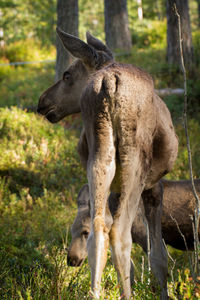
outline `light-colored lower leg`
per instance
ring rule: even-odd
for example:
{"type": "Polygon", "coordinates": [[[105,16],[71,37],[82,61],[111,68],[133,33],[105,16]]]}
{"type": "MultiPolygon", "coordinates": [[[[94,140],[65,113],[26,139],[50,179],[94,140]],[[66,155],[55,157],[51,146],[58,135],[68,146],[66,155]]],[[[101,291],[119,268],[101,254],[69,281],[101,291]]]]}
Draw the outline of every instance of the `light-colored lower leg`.
{"type": "Polygon", "coordinates": [[[113,144],[114,143],[110,143],[106,153],[99,150],[98,156],[95,160],[91,160],[88,166],[88,177],[90,197],[91,210],[92,228],[90,235],[88,239],[88,256],[89,264],[91,269],[92,285],[92,290],[95,298],[99,299],[100,291],[100,286],[102,273],[106,263],[107,257],[107,251],[109,244],[109,238],[108,233],[110,228],[106,222],[107,204],[108,198],[110,191],[110,185],[113,179],[115,172],[115,150],[113,144]]]}
{"type": "Polygon", "coordinates": [[[112,249],[112,255],[114,264],[119,276],[121,285],[122,285],[124,296],[128,300],[131,296],[131,286],[132,282],[131,277],[131,255],[132,239],[131,230],[132,226],[138,207],[142,191],[144,186],[140,176],[142,171],[139,158],[139,153],[134,151],[134,149],[129,149],[128,147],[127,151],[128,155],[126,157],[122,155],[121,164],[121,195],[119,201],[119,206],[113,218],[113,224],[110,231],[110,242],[112,249]]]}
{"type": "Polygon", "coordinates": [[[130,198],[124,200],[128,200],[124,207],[120,207],[117,213],[117,218],[114,218],[113,224],[110,231],[110,242],[112,250],[112,259],[118,274],[118,279],[123,290],[122,294],[124,295],[124,298],[129,299],[131,296],[131,287],[133,284],[134,268],[131,259],[131,255],[132,239],[131,230],[133,221],[140,197],[140,191],[137,187],[138,190],[134,189],[136,197],[138,195],[135,199],[130,196],[130,198]],[[128,203],[129,199],[134,202],[128,203]],[[129,208],[129,213],[127,213],[127,208],[129,208]]]}
{"type": "Polygon", "coordinates": [[[126,243],[122,242],[121,244],[120,241],[122,237],[123,236],[118,235],[118,230],[115,231],[115,229],[111,229],[110,242],[111,240],[112,254],[113,262],[117,271],[118,275],[118,280],[123,289],[122,293],[125,298],[128,299],[131,297],[131,286],[132,282],[131,273],[131,261],[130,257],[132,241],[131,236],[126,235],[126,243]],[[118,236],[116,239],[114,235],[118,236]]]}
{"type": "Polygon", "coordinates": [[[93,224],[93,230],[91,234],[88,239],[88,261],[91,269],[92,285],[93,296],[98,299],[99,298],[100,290],[101,276],[107,260],[107,252],[109,244],[109,242],[108,233],[104,231],[105,225],[104,227],[102,220],[98,217],[94,219],[93,224]]]}

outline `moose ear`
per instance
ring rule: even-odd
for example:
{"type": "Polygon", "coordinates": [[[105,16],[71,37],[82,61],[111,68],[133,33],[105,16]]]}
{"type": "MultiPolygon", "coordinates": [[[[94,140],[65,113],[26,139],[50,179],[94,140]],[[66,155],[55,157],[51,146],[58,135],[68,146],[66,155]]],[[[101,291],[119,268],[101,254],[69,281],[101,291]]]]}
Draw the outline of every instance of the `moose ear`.
{"type": "Polygon", "coordinates": [[[93,36],[88,30],[86,34],[87,42],[88,44],[92,46],[97,50],[103,51],[109,55],[111,59],[113,59],[113,55],[110,49],[103,43],[98,39],[93,36]]]}
{"type": "Polygon", "coordinates": [[[70,34],[66,33],[59,28],[56,28],[57,33],[62,42],[64,46],[74,57],[82,59],[85,63],[92,66],[96,64],[96,60],[98,56],[98,55],[93,47],[92,47],[83,41],[76,37],[70,34]]]}
{"type": "Polygon", "coordinates": [[[89,194],[89,188],[88,184],[85,184],[81,189],[79,192],[77,200],[78,208],[83,207],[89,207],[90,203],[89,194]]]}

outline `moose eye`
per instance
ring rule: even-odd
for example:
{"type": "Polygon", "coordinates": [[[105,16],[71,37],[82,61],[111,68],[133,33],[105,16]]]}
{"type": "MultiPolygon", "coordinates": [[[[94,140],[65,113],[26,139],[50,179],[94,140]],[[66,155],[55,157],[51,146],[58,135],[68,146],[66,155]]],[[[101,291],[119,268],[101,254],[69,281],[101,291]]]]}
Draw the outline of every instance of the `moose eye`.
{"type": "Polygon", "coordinates": [[[83,231],[82,234],[83,235],[87,238],[89,234],[89,232],[87,231],[83,231]]]}
{"type": "Polygon", "coordinates": [[[63,75],[63,80],[68,80],[70,77],[70,73],[69,72],[65,72],[63,75]]]}

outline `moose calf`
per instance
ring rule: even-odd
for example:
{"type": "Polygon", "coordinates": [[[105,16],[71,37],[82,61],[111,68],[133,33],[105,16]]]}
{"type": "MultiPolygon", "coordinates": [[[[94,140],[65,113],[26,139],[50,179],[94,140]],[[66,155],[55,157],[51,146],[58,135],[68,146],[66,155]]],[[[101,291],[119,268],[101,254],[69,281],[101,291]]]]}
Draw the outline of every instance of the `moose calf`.
{"type": "MultiPolygon", "coordinates": [[[[192,218],[194,214],[195,204],[195,199],[192,191],[191,182],[188,180],[175,181],[167,180],[161,180],[163,185],[164,192],[163,199],[162,228],[163,237],[166,243],[177,249],[186,250],[186,246],[190,250],[194,250],[194,238],[192,226],[192,218]],[[185,242],[180,232],[185,236],[185,242]]],[[[72,266],[80,266],[87,255],[87,238],[90,232],[91,221],[90,212],[89,190],[87,184],[82,187],[79,193],[77,201],[78,207],[78,212],[71,229],[72,239],[69,249],[68,256],[68,264],[72,266]]],[[[133,242],[139,244],[146,253],[147,251],[147,239],[146,232],[144,208],[142,200],[141,199],[136,216],[132,225],[131,233],[133,242]]],[[[111,193],[109,199],[109,207],[113,216],[117,206],[119,197],[113,193],[111,193]]],[[[200,196],[200,180],[195,180],[195,186],[198,193],[200,196]]]]}

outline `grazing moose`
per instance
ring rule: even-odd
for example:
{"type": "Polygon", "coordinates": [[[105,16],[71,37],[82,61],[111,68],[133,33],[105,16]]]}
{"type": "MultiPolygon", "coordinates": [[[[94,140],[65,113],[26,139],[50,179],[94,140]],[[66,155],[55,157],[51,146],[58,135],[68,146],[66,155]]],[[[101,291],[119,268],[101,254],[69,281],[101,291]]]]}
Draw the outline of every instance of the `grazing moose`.
{"type": "Polygon", "coordinates": [[[172,123],[170,114],[164,102],[155,94],[153,82],[151,76],[141,69],[128,65],[114,62],[111,51],[101,42],[87,33],[87,43],[58,29],[56,30],[64,46],[74,57],[78,58],[63,75],[62,79],[43,93],[38,103],[38,112],[46,116],[49,121],[53,123],[57,122],[66,116],[81,111],[84,126],[79,145],[79,152],[83,163],[86,167],[89,186],[89,190],[92,226],[87,245],[89,261],[91,272],[93,297],[99,298],[101,277],[107,258],[107,250],[110,241],[113,261],[123,288],[125,298],[129,299],[131,295],[130,265],[130,255],[132,242],[131,229],[137,210],[142,192],[145,212],[149,227],[151,246],[151,261],[161,286],[161,299],[167,299],[167,256],[162,242],[160,217],[161,211],[159,204],[161,202],[162,186],[158,181],[171,170],[177,155],[178,143],[172,123]],[[107,202],[110,190],[120,194],[118,207],[112,219],[107,202]]]}
{"type": "MultiPolygon", "coordinates": [[[[163,237],[166,243],[177,249],[184,250],[188,249],[193,251],[194,247],[194,237],[192,225],[192,220],[190,216],[194,217],[194,213],[196,202],[192,191],[191,182],[187,180],[178,181],[162,180],[163,190],[162,229],[163,237]],[[185,242],[180,232],[185,236],[185,242]]],[[[89,189],[87,184],[82,187],[79,193],[77,201],[78,207],[78,212],[71,229],[72,239],[68,253],[68,264],[72,266],[80,266],[86,257],[87,253],[86,245],[88,236],[90,232],[91,221],[90,212],[89,189]]],[[[137,213],[132,225],[131,233],[133,242],[139,244],[146,253],[147,251],[147,238],[143,203],[141,199],[137,213]]],[[[112,216],[114,216],[118,203],[118,197],[112,193],[109,197],[109,206],[112,216]]],[[[200,180],[195,180],[195,186],[199,195],[200,195],[200,180]]]]}

